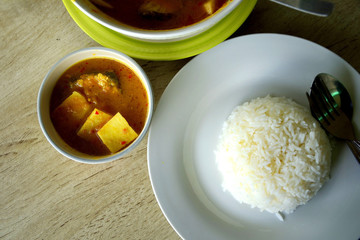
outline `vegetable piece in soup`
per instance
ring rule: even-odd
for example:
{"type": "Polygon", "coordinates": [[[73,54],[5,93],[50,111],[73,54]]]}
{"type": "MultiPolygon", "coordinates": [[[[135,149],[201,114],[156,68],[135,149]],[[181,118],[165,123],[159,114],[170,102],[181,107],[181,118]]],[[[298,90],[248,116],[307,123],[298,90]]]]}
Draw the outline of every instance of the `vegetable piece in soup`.
{"type": "Polygon", "coordinates": [[[183,7],[183,3],[182,0],[175,0],[171,1],[167,0],[145,0],[140,6],[138,12],[141,15],[145,17],[152,18],[164,19],[169,18],[183,7]]]}
{"type": "MultiPolygon", "coordinates": [[[[64,72],[58,81],[53,91],[50,104],[51,118],[56,130],[66,143],[79,151],[87,154],[100,156],[111,154],[114,150],[105,145],[97,133],[116,115],[119,114],[125,119],[131,129],[138,135],[143,129],[148,113],[148,95],[146,90],[138,76],[127,66],[113,59],[101,58],[92,58],[80,62],[74,65],[64,72]]],[[[122,149],[132,142],[136,137],[122,145],[122,149]]],[[[121,131],[112,133],[122,135],[121,131]]]]}
{"type": "Polygon", "coordinates": [[[82,123],[91,109],[91,106],[83,95],[76,91],[73,91],[70,96],[65,99],[62,103],[53,110],[51,115],[55,128],[62,129],[62,134],[65,136],[69,136],[80,127],[82,123]]]}
{"type": "Polygon", "coordinates": [[[126,120],[120,113],[118,113],[111,119],[99,130],[98,135],[111,152],[116,152],[123,148],[135,139],[138,135],[129,125],[126,120]]]}
{"type": "Polygon", "coordinates": [[[96,108],[92,111],[92,112],[88,117],[85,122],[77,133],[77,135],[84,139],[88,141],[96,141],[97,139],[97,134],[96,134],[112,117],[112,115],[110,115],[96,108]]]}

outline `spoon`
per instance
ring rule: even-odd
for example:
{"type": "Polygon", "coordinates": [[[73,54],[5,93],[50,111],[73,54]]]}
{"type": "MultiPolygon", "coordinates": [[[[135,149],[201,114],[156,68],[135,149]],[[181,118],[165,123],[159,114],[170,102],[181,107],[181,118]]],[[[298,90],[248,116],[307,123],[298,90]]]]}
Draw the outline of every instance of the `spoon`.
{"type": "Polygon", "coordinates": [[[319,0],[269,0],[277,3],[306,13],[311,14],[316,16],[325,17],[329,16],[332,12],[333,8],[333,3],[327,1],[319,0]]]}
{"type": "Polygon", "coordinates": [[[345,140],[357,160],[360,164],[360,141],[356,140],[354,130],[351,121],[353,114],[353,106],[350,95],[341,82],[331,75],[324,73],[320,73],[315,78],[311,88],[311,94],[307,94],[313,116],[320,122],[324,129],[337,138],[345,140]]]}

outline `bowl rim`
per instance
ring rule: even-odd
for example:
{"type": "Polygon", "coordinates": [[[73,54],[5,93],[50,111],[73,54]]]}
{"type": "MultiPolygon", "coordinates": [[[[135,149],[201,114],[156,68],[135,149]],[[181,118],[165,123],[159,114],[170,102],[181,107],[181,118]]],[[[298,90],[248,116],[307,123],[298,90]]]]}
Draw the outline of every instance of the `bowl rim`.
{"type": "MultiPolygon", "coordinates": [[[[46,139],[59,153],[68,158],[77,162],[91,164],[97,164],[109,162],[116,160],[124,156],[136,147],[143,139],[147,133],[151,123],[154,107],[154,100],[153,93],[150,81],[144,69],[133,59],[129,56],[119,51],[113,49],[102,47],[89,47],[74,51],[64,56],[55,63],[46,74],[42,81],[42,82],[38,91],[37,100],[37,116],[40,127],[46,139]],[[139,77],[147,92],[148,96],[148,114],[146,118],[145,124],[142,130],[138,136],[130,145],[118,152],[109,155],[101,156],[94,156],[82,153],[67,145],[60,136],[58,136],[65,144],[77,153],[79,153],[79,156],[70,153],[61,147],[51,138],[43,119],[46,117],[43,112],[42,109],[45,103],[42,101],[45,96],[43,95],[47,84],[51,76],[65,60],[69,59],[75,56],[86,52],[91,53],[92,56],[81,58],[78,60],[65,67],[67,69],[77,63],[86,59],[97,58],[106,58],[118,61],[130,68],[139,77]],[[102,54],[106,52],[112,54],[112,57],[106,56],[102,54]]],[[[50,90],[50,97],[53,89],[50,90]]],[[[53,123],[49,124],[53,127],[53,123]]],[[[53,81],[57,82],[58,79],[53,81]]],[[[65,71],[62,71],[61,75],[65,71]]],[[[51,119],[49,119],[50,123],[51,119]]]]}
{"type": "Polygon", "coordinates": [[[165,30],[152,30],[142,29],[130,26],[122,23],[108,16],[100,10],[93,4],[88,0],[77,0],[72,2],[76,7],[86,15],[95,21],[104,26],[112,30],[132,38],[134,39],[151,42],[171,42],[183,40],[192,37],[205,31],[209,29],[224,18],[236,8],[243,0],[230,0],[222,7],[214,13],[208,17],[200,21],[185,27],[173,29],[165,30]]]}

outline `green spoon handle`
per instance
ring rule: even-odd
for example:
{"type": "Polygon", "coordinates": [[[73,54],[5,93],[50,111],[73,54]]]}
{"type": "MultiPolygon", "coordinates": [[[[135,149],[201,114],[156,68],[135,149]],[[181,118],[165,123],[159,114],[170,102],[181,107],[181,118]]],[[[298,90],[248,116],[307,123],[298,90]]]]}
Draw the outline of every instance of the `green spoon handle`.
{"type": "Polygon", "coordinates": [[[360,141],[358,140],[349,140],[347,141],[346,141],[353,154],[359,163],[360,165],[360,141]]]}

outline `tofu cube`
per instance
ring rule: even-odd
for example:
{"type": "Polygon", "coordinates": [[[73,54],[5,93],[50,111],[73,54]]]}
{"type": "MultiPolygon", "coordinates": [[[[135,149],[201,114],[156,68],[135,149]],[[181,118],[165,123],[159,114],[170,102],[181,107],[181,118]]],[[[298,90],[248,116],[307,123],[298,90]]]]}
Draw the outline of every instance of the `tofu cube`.
{"type": "Polygon", "coordinates": [[[91,106],[83,95],[75,91],[67,98],[53,111],[51,115],[53,122],[55,126],[61,128],[63,132],[72,131],[76,131],[81,125],[91,110],[91,106]]]}
{"type": "Polygon", "coordinates": [[[119,113],[118,113],[113,117],[98,131],[98,135],[102,141],[112,153],[114,153],[120,150],[132,142],[138,135],[131,127],[123,116],[119,113]]]}
{"type": "Polygon", "coordinates": [[[100,128],[101,129],[112,117],[113,116],[95,108],[92,112],[88,117],[85,122],[77,133],[77,135],[84,139],[88,141],[93,141],[98,139],[96,138],[98,138],[96,134],[100,128]]]}

